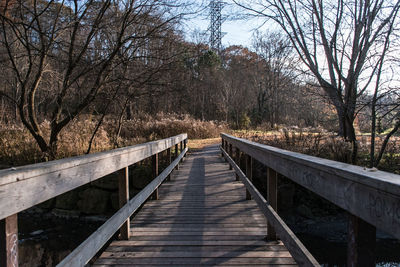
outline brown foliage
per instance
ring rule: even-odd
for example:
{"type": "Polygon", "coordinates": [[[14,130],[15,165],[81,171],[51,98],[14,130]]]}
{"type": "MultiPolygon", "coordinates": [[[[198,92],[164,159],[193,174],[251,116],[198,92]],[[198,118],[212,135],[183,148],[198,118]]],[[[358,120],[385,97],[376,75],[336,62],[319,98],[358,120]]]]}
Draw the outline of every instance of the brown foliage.
{"type": "MultiPolygon", "coordinates": [[[[351,163],[351,154],[352,150],[351,143],[346,141],[341,137],[319,128],[304,128],[292,127],[290,128],[283,128],[278,131],[272,132],[263,132],[259,131],[255,132],[250,131],[248,132],[238,131],[234,133],[236,136],[264,144],[291,151],[347,163],[351,163]]],[[[400,138],[394,138],[389,143],[382,162],[379,169],[385,171],[396,173],[400,173],[400,138]]],[[[358,165],[363,166],[368,166],[370,138],[369,136],[358,136],[359,154],[358,165]]],[[[382,139],[378,139],[378,145],[382,144],[382,139]]]]}
{"type": "MultiPolygon", "coordinates": [[[[197,120],[187,115],[183,115],[165,114],[161,113],[155,116],[143,115],[134,120],[125,121],[122,126],[121,135],[119,141],[119,146],[127,146],[142,143],[153,140],[160,139],[184,133],[188,133],[189,138],[194,139],[198,139],[218,137],[220,133],[226,129],[226,125],[211,121],[203,121],[197,120]]],[[[15,166],[40,162],[43,155],[34,139],[27,129],[22,127],[3,125],[0,128],[0,163],[0,168],[15,166]]],[[[75,120],[64,129],[60,134],[58,158],[65,158],[84,154],[88,147],[89,141],[97,124],[97,118],[92,116],[87,116],[81,120],[75,120]]],[[[115,132],[115,120],[107,120],[99,129],[94,139],[91,153],[112,149],[113,145],[113,140],[115,132]]],[[[48,121],[41,122],[45,138],[49,138],[50,126],[48,121]]]]}

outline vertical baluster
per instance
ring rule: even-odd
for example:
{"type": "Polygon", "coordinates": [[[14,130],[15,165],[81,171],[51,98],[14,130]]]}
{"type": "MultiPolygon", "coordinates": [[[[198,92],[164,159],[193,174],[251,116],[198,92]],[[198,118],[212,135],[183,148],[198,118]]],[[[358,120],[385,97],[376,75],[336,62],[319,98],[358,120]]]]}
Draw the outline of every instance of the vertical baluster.
{"type": "MultiPolygon", "coordinates": [[[[184,142],[184,149],[188,148],[187,147],[187,143],[188,139],[185,139],[184,142]]],[[[185,158],[187,154],[185,154],[184,156],[185,158]]]]}
{"type": "MultiPolygon", "coordinates": [[[[221,138],[221,148],[224,149],[224,139],[221,138]]],[[[221,152],[221,157],[224,158],[224,155],[222,151],[221,152]]]]}
{"type": "MultiPolygon", "coordinates": [[[[183,141],[181,141],[180,144],[180,153],[184,152],[183,151],[183,141]]],[[[180,161],[181,162],[183,162],[183,156],[180,161]]]]}
{"type": "MultiPolygon", "coordinates": [[[[178,156],[178,144],[176,144],[175,147],[175,160],[178,156]]],[[[176,166],[176,169],[179,170],[179,162],[176,166]]]]}
{"type": "MultiPolygon", "coordinates": [[[[227,147],[228,147],[227,141],[223,139],[223,149],[227,152],[228,151],[227,147]]],[[[227,162],[227,159],[224,154],[224,161],[227,162]]]]}
{"type": "MultiPolygon", "coordinates": [[[[129,200],[129,170],[127,166],[119,171],[118,170],[119,190],[119,207],[122,208],[129,200]]],[[[130,226],[130,219],[129,217],[121,227],[120,230],[120,239],[123,240],[128,240],[130,235],[129,236],[130,226]]]]}
{"type": "MultiPolygon", "coordinates": [[[[267,184],[268,188],[267,189],[268,191],[267,196],[267,200],[274,210],[277,211],[277,172],[270,168],[268,168],[267,173],[267,184]]],[[[268,223],[267,233],[269,241],[270,240],[275,240],[277,239],[275,230],[269,222],[268,223]]]]}
{"type": "MultiPolygon", "coordinates": [[[[153,179],[157,177],[159,173],[158,167],[159,163],[158,165],[159,154],[157,152],[156,154],[152,156],[152,169],[153,179]]],[[[158,187],[153,193],[151,199],[156,200],[160,199],[159,198],[158,191],[158,187]]]]}
{"type": "Polygon", "coordinates": [[[0,221],[0,266],[9,267],[18,267],[18,217],[16,213],[0,221]]]}
{"type": "MultiPolygon", "coordinates": [[[[239,148],[236,147],[235,150],[235,160],[236,164],[240,169],[240,156],[241,152],[240,152],[239,148]]],[[[238,175],[239,174],[235,173],[236,181],[239,181],[240,180],[238,175]]]]}
{"type": "Polygon", "coordinates": [[[358,266],[372,267],[375,266],[376,242],[376,227],[366,222],[360,218],[349,213],[348,234],[347,261],[347,266],[353,267],[358,266]]]}
{"type": "MultiPolygon", "coordinates": [[[[167,151],[167,160],[168,166],[171,165],[172,161],[171,148],[168,148],[167,151]]],[[[166,181],[171,181],[171,173],[167,176],[166,181]]]]}
{"type": "MultiPolygon", "coordinates": [[[[229,149],[228,153],[231,158],[232,158],[232,144],[229,144],[229,149]]],[[[229,163],[229,170],[232,170],[232,167],[229,163]]]]}
{"type": "MultiPolygon", "coordinates": [[[[252,182],[253,172],[253,160],[251,156],[247,155],[246,156],[246,175],[248,179],[252,182]]],[[[251,199],[251,195],[249,191],[246,188],[246,200],[250,200],[251,199]]]]}

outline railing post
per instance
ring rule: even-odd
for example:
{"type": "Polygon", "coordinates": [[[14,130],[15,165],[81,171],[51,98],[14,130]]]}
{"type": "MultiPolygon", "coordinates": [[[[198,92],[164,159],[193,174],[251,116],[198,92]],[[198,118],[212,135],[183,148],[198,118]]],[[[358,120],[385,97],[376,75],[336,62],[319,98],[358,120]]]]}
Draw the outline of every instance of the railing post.
{"type": "MultiPolygon", "coordinates": [[[[178,144],[176,144],[175,147],[175,160],[178,156],[178,144]]],[[[179,162],[176,166],[176,169],[179,170],[179,162]]]]}
{"type": "MultiPolygon", "coordinates": [[[[171,152],[171,148],[168,148],[167,151],[167,159],[168,167],[172,162],[171,156],[172,158],[171,152]]],[[[166,181],[171,181],[171,174],[169,174],[166,179],[166,181]]]]}
{"type": "MultiPolygon", "coordinates": [[[[129,200],[129,170],[127,166],[119,171],[118,170],[119,186],[119,207],[122,208],[129,200]]],[[[130,236],[129,231],[130,233],[130,218],[128,218],[125,222],[120,229],[120,239],[123,240],[128,240],[130,236]]]]}
{"type": "MultiPolygon", "coordinates": [[[[235,161],[238,167],[240,168],[240,152],[239,148],[236,147],[235,150],[235,161]]],[[[239,181],[240,180],[238,174],[235,172],[236,181],[239,181]]]]}
{"type": "MultiPolygon", "coordinates": [[[[276,212],[277,210],[277,173],[274,169],[268,168],[267,173],[267,189],[268,191],[267,196],[267,200],[269,204],[276,212]]],[[[273,227],[270,223],[268,223],[267,228],[267,236],[268,240],[277,240],[275,229],[273,227]]]]}
{"type": "MultiPolygon", "coordinates": [[[[152,156],[152,167],[153,179],[154,179],[158,176],[159,172],[158,167],[158,163],[159,153],[156,153],[156,154],[152,156]]],[[[151,199],[154,200],[158,200],[159,197],[158,192],[158,187],[153,193],[151,199]]]]}
{"type": "MultiPolygon", "coordinates": [[[[232,144],[229,144],[229,149],[228,153],[231,158],[232,158],[232,144]]],[[[229,163],[229,170],[232,170],[232,167],[229,163]]]]}
{"type": "MultiPolygon", "coordinates": [[[[224,140],[225,139],[221,138],[221,145],[222,149],[226,149],[224,147],[224,140]]],[[[221,157],[224,158],[224,155],[222,151],[221,152],[221,157]]]]}
{"type": "MultiPolygon", "coordinates": [[[[183,151],[183,141],[181,141],[180,144],[180,153],[184,152],[183,151]]],[[[180,162],[183,162],[183,156],[181,160],[180,162]]]]}
{"type": "MultiPolygon", "coordinates": [[[[187,147],[187,143],[188,139],[186,139],[183,141],[184,145],[184,149],[188,148],[187,147]]],[[[186,154],[183,156],[186,157],[186,154]]]]}
{"type": "MultiPolygon", "coordinates": [[[[228,145],[226,140],[222,139],[223,141],[223,148],[227,153],[227,149],[228,145]]],[[[223,155],[225,154],[222,154],[224,158],[224,161],[227,162],[227,160],[225,156],[223,155]]]]}
{"type": "Polygon", "coordinates": [[[0,266],[9,267],[18,267],[18,217],[16,213],[0,221],[0,266]]]}
{"type": "Polygon", "coordinates": [[[376,227],[366,222],[360,218],[349,213],[348,234],[347,259],[347,266],[352,267],[361,266],[370,267],[375,266],[376,240],[376,227]]]}
{"type": "MultiPolygon", "coordinates": [[[[253,158],[250,156],[246,154],[246,175],[248,179],[252,182],[253,170],[253,158]]],[[[246,200],[251,200],[251,196],[250,192],[246,189],[246,200]]]]}

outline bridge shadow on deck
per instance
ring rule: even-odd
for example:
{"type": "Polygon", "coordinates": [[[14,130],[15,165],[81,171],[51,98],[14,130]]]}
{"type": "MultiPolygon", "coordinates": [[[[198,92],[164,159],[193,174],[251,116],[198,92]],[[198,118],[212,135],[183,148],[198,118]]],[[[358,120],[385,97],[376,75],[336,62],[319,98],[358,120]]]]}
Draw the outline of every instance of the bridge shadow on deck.
{"type": "Polygon", "coordinates": [[[129,241],[114,241],[96,262],[95,266],[141,265],[152,266],[204,266],[227,265],[245,266],[262,265],[291,265],[295,263],[286,249],[281,243],[272,242],[265,242],[266,228],[266,221],[254,202],[245,200],[245,188],[240,182],[236,182],[234,174],[219,155],[218,146],[211,146],[201,151],[193,153],[185,159],[180,170],[175,171],[171,181],[163,184],[160,188],[160,200],[147,202],[139,213],[133,220],[131,226],[131,232],[132,236],[129,241]]]}

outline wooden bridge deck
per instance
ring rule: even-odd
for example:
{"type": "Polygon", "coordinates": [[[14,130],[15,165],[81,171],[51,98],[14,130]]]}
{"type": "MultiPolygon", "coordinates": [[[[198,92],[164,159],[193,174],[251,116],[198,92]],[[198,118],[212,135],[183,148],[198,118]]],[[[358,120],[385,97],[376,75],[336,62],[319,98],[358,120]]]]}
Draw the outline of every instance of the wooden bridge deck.
{"type": "Polygon", "coordinates": [[[235,181],[234,172],[229,170],[228,166],[219,155],[219,151],[216,145],[190,155],[180,166],[180,170],[175,172],[170,182],[166,182],[159,188],[159,201],[148,201],[137,215],[131,220],[131,238],[126,241],[113,241],[92,266],[133,266],[137,265],[148,266],[197,266],[201,265],[238,266],[269,265],[292,266],[297,264],[281,242],[266,242],[265,238],[267,229],[266,220],[254,201],[245,199],[245,188],[243,184],[235,181]]]}

